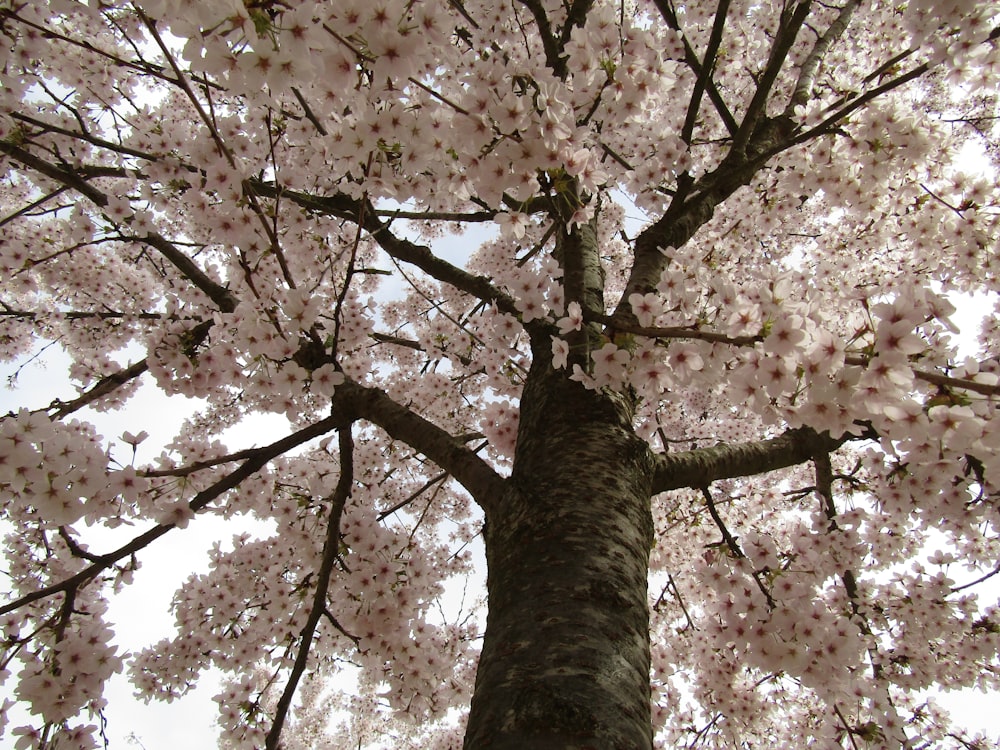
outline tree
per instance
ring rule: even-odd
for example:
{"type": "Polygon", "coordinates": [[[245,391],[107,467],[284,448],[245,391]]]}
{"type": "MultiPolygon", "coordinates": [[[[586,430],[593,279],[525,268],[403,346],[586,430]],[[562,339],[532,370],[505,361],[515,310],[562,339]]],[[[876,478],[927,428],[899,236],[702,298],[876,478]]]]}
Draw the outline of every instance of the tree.
{"type": "Polygon", "coordinates": [[[219,702],[224,747],[448,747],[521,748],[780,747],[986,747],[926,698],[927,688],[995,690],[1000,682],[1000,610],[980,585],[1000,572],[999,432],[994,423],[1000,366],[1000,325],[987,317],[974,355],[957,354],[951,293],[997,301],[999,8],[993,3],[736,2],[479,0],[18,2],[0,3],[3,44],[0,340],[5,360],[21,363],[53,341],[70,355],[78,393],[0,420],[0,481],[10,590],[3,605],[3,676],[38,721],[7,729],[20,747],[97,747],[105,679],[126,666],[143,696],[182,695],[209,665],[233,675],[219,702]],[[266,520],[269,537],[215,548],[210,573],[192,576],[174,597],[178,635],[131,656],[121,653],[104,615],[109,597],[131,583],[147,546],[208,514],[266,520]],[[182,432],[156,456],[136,431],[105,439],[85,420],[89,411],[124,410],[141,382],[197,400],[182,432]],[[442,621],[433,608],[446,580],[469,571],[468,544],[482,534],[488,570],[487,620],[442,621]],[[218,437],[258,411],[285,415],[288,433],[226,447],[218,437]],[[136,529],[116,550],[87,543],[88,527],[136,529]],[[328,682],[349,662],[358,669],[358,693],[339,697],[328,682]],[[333,707],[353,712],[330,726],[333,707]]]}

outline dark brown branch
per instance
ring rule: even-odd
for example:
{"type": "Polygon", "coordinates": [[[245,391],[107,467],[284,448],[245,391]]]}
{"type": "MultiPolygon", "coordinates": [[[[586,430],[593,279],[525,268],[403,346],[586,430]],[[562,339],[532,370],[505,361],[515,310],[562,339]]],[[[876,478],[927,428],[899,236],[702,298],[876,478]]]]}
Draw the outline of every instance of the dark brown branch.
{"type": "MultiPolygon", "coordinates": [[[[361,217],[364,230],[393,258],[415,266],[431,277],[494,305],[501,311],[516,317],[519,313],[512,298],[493,284],[488,277],[474,275],[436,256],[429,248],[398,237],[389,230],[389,226],[380,220],[374,207],[369,204],[361,211],[361,202],[342,194],[327,196],[315,196],[295,190],[280,190],[281,195],[303,208],[320,214],[335,216],[355,223],[361,217]]],[[[280,189],[272,184],[259,181],[252,181],[254,193],[267,197],[275,197],[280,189]]]]}
{"type": "Polygon", "coordinates": [[[78,172],[63,169],[50,163],[30,152],[8,141],[0,140],[0,151],[5,153],[16,161],[80,193],[102,208],[108,205],[108,197],[102,192],[88,183],[78,172]]]}
{"type": "Polygon", "coordinates": [[[380,427],[393,438],[402,441],[434,462],[467,489],[476,502],[488,510],[495,506],[504,491],[506,481],[472,450],[446,431],[396,402],[381,390],[362,386],[349,381],[337,387],[334,397],[334,413],[341,413],[348,419],[364,419],[380,427]]]}
{"type": "Polygon", "coordinates": [[[235,166],[235,159],[218,132],[212,120],[207,114],[188,83],[182,71],[158,31],[154,20],[151,19],[137,7],[136,12],[145,25],[173,71],[176,77],[175,83],[182,89],[190,101],[215,142],[220,154],[226,158],[230,166],[235,166]]]}
{"type": "MultiPolygon", "coordinates": [[[[59,318],[70,320],[162,320],[165,316],[159,313],[140,312],[134,313],[115,311],[69,311],[57,313],[59,318]]],[[[47,314],[33,311],[17,310],[0,310],[0,318],[13,318],[34,321],[40,319],[44,320],[47,314]]],[[[172,316],[173,320],[179,319],[172,316]]]]}
{"type": "Polygon", "coordinates": [[[495,219],[497,212],[493,211],[465,212],[410,211],[405,211],[397,209],[376,209],[374,215],[391,219],[400,218],[410,220],[436,220],[460,223],[473,222],[477,223],[491,221],[495,219]]]}
{"type": "Polygon", "coordinates": [[[703,61],[689,103],[682,129],[681,138],[685,143],[690,145],[693,137],[693,132],[704,91],[714,69],[716,59],[721,42],[729,6],[729,0],[720,0],[717,7],[712,29],[703,61]]]}
{"type": "Polygon", "coordinates": [[[172,84],[176,85],[177,81],[167,75],[163,67],[143,60],[128,60],[95,46],[89,42],[76,40],[59,33],[52,28],[34,23],[18,16],[14,13],[6,9],[0,11],[0,18],[10,18],[28,27],[39,31],[43,38],[60,41],[70,45],[75,46],[106,59],[115,66],[131,69],[143,74],[151,76],[172,84]]]}
{"type": "Polygon", "coordinates": [[[238,300],[232,292],[213,280],[195,263],[175,245],[158,233],[154,232],[143,237],[127,238],[136,242],[148,244],[157,249],[186,278],[209,297],[223,312],[232,312],[238,306],[238,300]]]}
{"type": "Polygon", "coordinates": [[[361,639],[359,637],[348,632],[328,608],[324,608],[323,615],[336,630],[353,642],[358,649],[361,649],[360,643],[361,639]]]}
{"type": "Polygon", "coordinates": [[[736,134],[738,125],[721,95],[710,74],[704,73],[704,67],[681,29],[676,13],[668,0],[654,0],[654,3],[671,29],[681,34],[685,50],[685,62],[695,74],[697,79],[705,81],[706,90],[717,112],[730,135],[736,134]]]}
{"type": "Polygon", "coordinates": [[[370,338],[380,343],[387,343],[423,352],[424,348],[418,341],[407,339],[377,332],[369,333],[370,338]]]}
{"type": "Polygon", "coordinates": [[[826,434],[819,434],[808,428],[796,428],[776,438],[734,445],[723,445],[680,452],[656,455],[652,490],[653,494],[686,487],[699,489],[721,479],[734,478],[769,472],[805,463],[822,451],[832,451],[855,436],[847,435],[835,439],[826,434]]]}
{"type": "MultiPolygon", "coordinates": [[[[737,540],[728,529],[717,509],[713,498],[707,486],[700,488],[713,521],[722,534],[725,545],[734,557],[741,559],[748,558],[739,545],[737,540]]],[[[774,609],[776,604],[770,592],[765,585],[761,575],[762,571],[752,570],[751,574],[770,608],[774,609]]]]}
{"type": "Polygon", "coordinates": [[[631,294],[652,292],[659,282],[662,272],[671,259],[660,250],[683,247],[701,227],[712,219],[717,207],[736,191],[750,182],[771,157],[790,146],[791,121],[777,119],[764,121],[753,133],[749,150],[753,156],[732,153],[715,169],[692,186],[693,194],[687,188],[678,191],[665,213],[637,236],[634,245],[634,261],[622,300],[615,312],[615,319],[627,324],[636,322],[627,301],[631,294]]]}
{"type": "Polygon", "coordinates": [[[57,399],[53,400],[47,410],[54,410],[50,416],[54,419],[60,419],[86,406],[96,400],[112,393],[120,387],[140,376],[148,370],[148,363],[145,358],[128,367],[104,377],[90,389],[77,398],[67,402],[57,399]]]}
{"type": "Polygon", "coordinates": [[[572,0],[572,3],[567,12],[567,19],[561,30],[560,39],[560,44],[563,49],[570,40],[572,32],[575,28],[581,28],[585,25],[587,17],[593,5],[594,0],[572,0]]]}
{"type": "Polygon", "coordinates": [[[305,669],[315,630],[321,617],[327,612],[326,599],[333,567],[339,553],[340,539],[340,520],[353,485],[353,442],[350,424],[339,429],[340,475],[337,486],[329,499],[331,504],[326,536],[311,609],[301,632],[301,638],[295,660],[287,682],[277,704],[274,720],[266,738],[265,750],[277,750],[282,729],[298,683],[305,669]]]}
{"type": "Polygon", "coordinates": [[[930,63],[924,63],[907,72],[857,97],[832,114],[828,116],[820,123],[806,131],[797,135],[789,145],[793,145],[806,142],[817,136],[831,132],[838,122],[877,97],[920,77],[931,69],[930,63]]]}
{"type": "Polygon", "coordinates": [[[97,147],[111,151],[118,154],[131,156],[149,161],[156,161],[157,157],[155,155],[103,139],[84,131],[76,131],[18,112],[12,112],[10,116],[14,119],[36,126],[46,132],[57,133],[64,136],[85,142],[97,147]]]}
{"type": "Polygon", "coordinates": [[[678,587],[672,575],[668,574],[668,584],[672,589],[675,597],[684,615],[688,625],[693,630],[698,630],[684,602],[678,587]]]}
{"type": "MultiPolygon", "coordinates": [[[[839,529],[836,518],[837,512],[833,490],[834,477],[829,452],[820,449],[813,458],[816,487],[816,492],[820,496],[824,514],[828,520],[828,532],[833,532],[839,529]]],[[[874,644],[875,637],[867,618],[866,609],[862,601],[854,570],[848,567],[841,572],[840,576],[851,607],[852,621],[869,644],[874,644]]],[[[883,669],[877,649],[874,645],[868,645],[873,675],[877,680],[882,677],[883,669]]]]}
{"type": "Polygon", "coordinates": [[[291,87],[291,91],[298,101],[303,110],[306,117],[313,125],[320,134],[324,136],[328,135],[327,131],[318,119],[297,87],[291,87]]]}
{"type": "MultiPolygon", "coordinates": [[[[987,396],[1000,396],[1000,384],[987,384],[963,378],[956,378],[930,371],[912,369],[915,378],[934,385],[950,388],[956,388],[975,392],[987,396]]],[[[871,358],[859,355],[845,355],[845,364],[855,366],[866,367],[870,364],[871,358]]]]}
{"type": "Polygon", "coordinates": [[[567,74],[566,59],[562,57],[562,50],[553,32],[545,10],[540,0],[518,0],[518,2],[530,11],[535,20],[539,36],[541,38],[546,58],[546,64],[559,79],[564,79],[567,74]]]}
{"type": "Polygon", "coordinates": [[[68,189],[65,185],[61,185],[54,190],[31,202],[0,220],[0,228],[39,207],[54,198],[59,196],[68,189]]]}
{"type": "Polygon", "coordinates": [[[728,336],[724,334],[712,331],[702,330],[692,326],[658,327],[647,327],[621,323],[616,318],[589,310],[584,310],[583,316],[585,320],[597,322],[613,328],[616,332],[627,333],[658,339],[682,339],[699,340],[736,346],[749,346],[763,341],[764,337],[760,335],[728,336]]]}
{"type": "MultiPolygon", "coordinates": [[[[53,412],[49,415],[54,419],[60,419],[88,405],[94,401],[112,393],[117,389],[145,373],[148,369],[148,362],[146,357],[124,369],[106,376],[87,391],[77,398],[67,402],[56,399],[44,410],[53,412]]],[[[187,333],[188,341],[188,346],[194,348],[200,345],[207,337],[214,321],[208,320],[200,323],[187,333]]]]}
{"type": "Polygon", "coordinates": [[[448,478],[449,474],[446,472],[441,472],[429,480],[415,492],[379,514],[376,520],[381,521],[409,504],[415,500],[426,491],[435,485],[444,481],[448,478]]]}
{"type": "MultiPolygon", "coordinates": [[[[210,298],[223,312],[230,312],[237,307],[237,299],[230,291],[213,280],[175,245],[158,233],[154,232],[142,237],[126,237],[125,240],[148,244],[158,250],[190,281],[210,298]]],[[[100,208],[106,207],[109,201],[108,196],[103,192],[89,183],[75,171],[56,166],[21,148],[6,141],[0,141],[0,150],[22,164],[79,192],[100,208]]]]}
{"type": "Polygon", "coordinates": [[[714,523],[719,530],[727,547],[735,558],[745,558],[746,556],[731,533],[718,512],[713,498],[707,486],[700,489],[714,523]]]}
{"type": "Polygon", "coordinates": [[[951,593],[956,593],[974,587],[999,574],[1000,574],[1000,562],[993,569],[977,578],[976,579],[965,584],[951,587],[951,593]]]}

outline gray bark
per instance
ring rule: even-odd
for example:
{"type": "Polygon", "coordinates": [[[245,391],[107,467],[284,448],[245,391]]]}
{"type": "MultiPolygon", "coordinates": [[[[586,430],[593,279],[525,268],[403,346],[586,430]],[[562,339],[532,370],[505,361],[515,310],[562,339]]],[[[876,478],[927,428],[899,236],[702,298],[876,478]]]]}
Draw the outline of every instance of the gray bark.
{"type": "Polygon", "coordinates": [[[487,516],[485,535],[488,566],[489,613],[465,743],[466,750],[601,748],[635,750],[651,747],[647,567],[653,537],[649,502],[654,461],[648,447],[633,434],[628,401],[586,390],[551,367],[547,357],[536,357],[524,391],[515,464],[505,497],[487,516]]]}

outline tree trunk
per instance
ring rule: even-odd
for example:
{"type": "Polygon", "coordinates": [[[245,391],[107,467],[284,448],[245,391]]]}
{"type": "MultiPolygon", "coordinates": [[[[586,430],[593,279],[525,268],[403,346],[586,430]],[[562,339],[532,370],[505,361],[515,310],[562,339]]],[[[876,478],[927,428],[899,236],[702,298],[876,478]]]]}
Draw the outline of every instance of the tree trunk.
{"type": "Polygon", "coordinates": [[[651,747],[647,573],[652,537],[650,506],[652,459],[648,446],[633,434],[629,400],[587,390],[552,368],[547,356],[536,356],[522,398],[517,451],[508,493],[487,520],[485,535],[488,570],[489,614],[465,742],[466,750],[642,749],[651,747]]]}

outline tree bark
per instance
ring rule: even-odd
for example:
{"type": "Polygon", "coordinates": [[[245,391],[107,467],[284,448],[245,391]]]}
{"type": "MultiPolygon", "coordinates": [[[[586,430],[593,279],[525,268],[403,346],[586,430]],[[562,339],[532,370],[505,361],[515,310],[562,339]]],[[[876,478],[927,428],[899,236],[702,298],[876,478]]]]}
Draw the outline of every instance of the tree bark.
{"type": "Polygon", "coordinates": [[[653,456],[631,429],[632,408],[627,398],[587,390],[552,368],[547,356],[536,356],[524,389],[515,462],[505,497],[487,516],[485,535],[488,570],[489,614],[465,742],[465,750],[560,750],[574,748],[641,750],[652,746],[650,710],[647,569],[653,536],[650,502],[653,456]]]}

